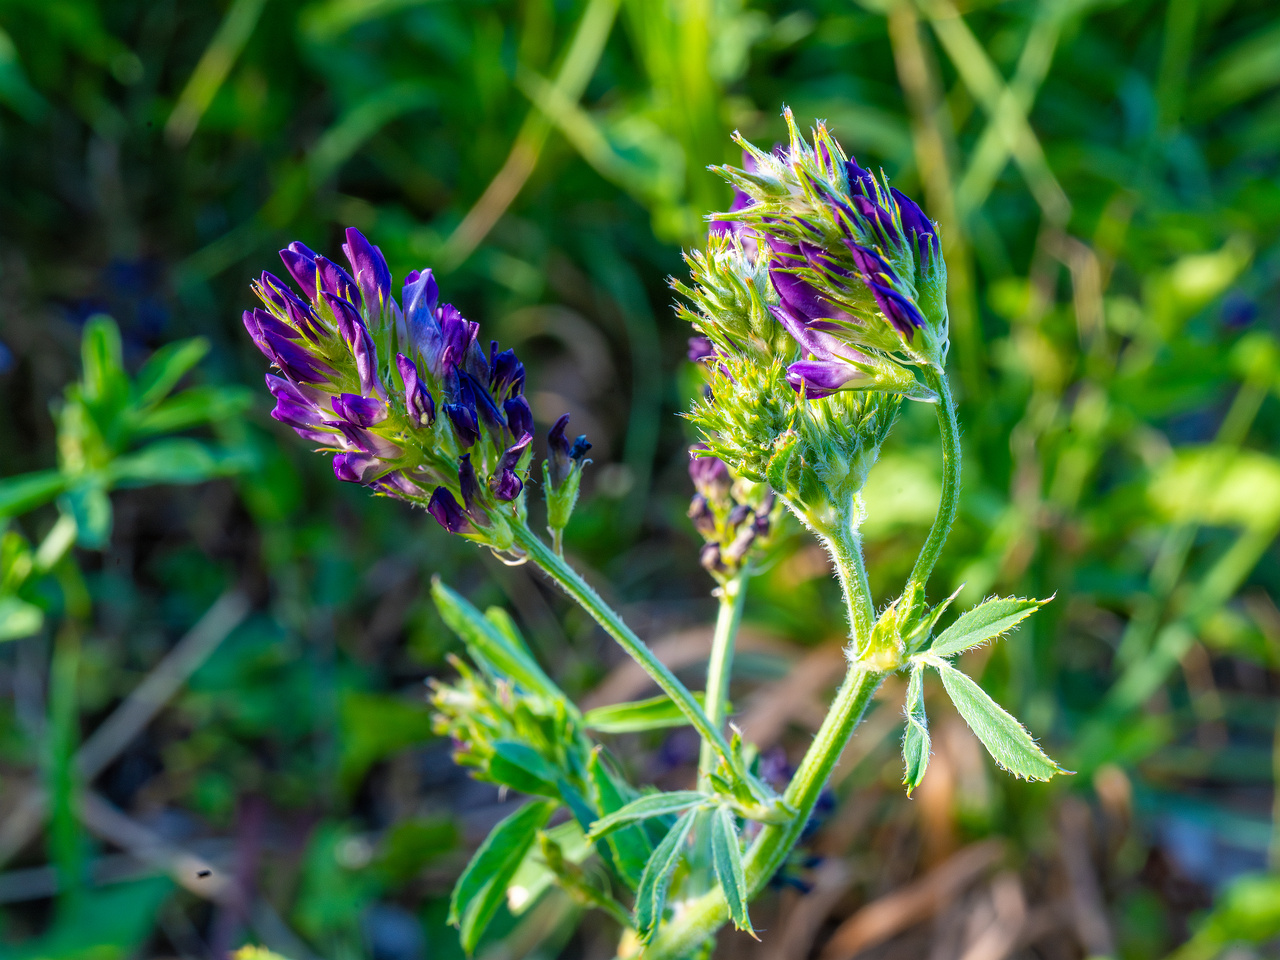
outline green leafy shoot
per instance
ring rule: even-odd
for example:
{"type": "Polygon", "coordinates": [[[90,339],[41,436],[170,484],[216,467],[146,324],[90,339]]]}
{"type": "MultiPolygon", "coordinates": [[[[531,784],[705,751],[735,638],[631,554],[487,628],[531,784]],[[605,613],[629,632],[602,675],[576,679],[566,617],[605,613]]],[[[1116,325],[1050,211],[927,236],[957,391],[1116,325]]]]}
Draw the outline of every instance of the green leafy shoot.
{"type": "Polygon", "coordinates": [[[647,864],[636,895],[634,914],[636,931],[642,943],[647,944],[655,932],[664,911],[667,893],[674,873],[680,861],[685,843],[694,822],[697,811],[689,808],[673,825],[657,848],[647,864]]]}
{"type": "Polygon", "coordinates": [[[750,892],[747,886],[734,814],[728,807],[720,806],[711,815],[711,841],[714,870],[728,904],[731,918],[736,929],[745,931],[758,940],[751,925],[748,910],[750,892]]]}
{"type": "Polygon", "coordinates": [[[963,614],[952,624],[938,635],[928,649],[928,653],[938,657],[949,657],[971,648],[997,639],[1014,628],[1048,601],[1014,598],[991,598],[963,614]]]}
{"type": "Polygon", "coordinates": [[[459,927],[463,948],[469,954],[473,953],[480,939],[506,895],[508,887],[537,836],[538,831],[545,826],[558,804],[551,801],[539,801],[526,805],[497,824],[475,854],[454,887],[450,901],[448,922],[459,927]]]}
{"type": "Polygon", "coordinates": [[[1012,716],[990,698],[975,681],[943,660],[937,659],[930,662],[939,672],[950,699],[971,729],[978,737],[999,766],[1018,777],[1030,780],[1045,781],[1058,774],[1070,774],[1042,751],[1026,729],[1012,716]]]}
{"type": "MultiPolygon", "coordinates": [[[[648,699],[609,705],[593,709],[584,714],[584,725],[597,732],[614,734],[640,732],[688,725],[689,719],[665,694],[648,699]]],[[[705,694],[699,691],[693,694],[701,706],[705,704],[705,694]]],[[[726,713],[732,713],[732,706],[726,703],[726,713]]]]}
{"type": "Polygon", "coordinates": [[[923,699],[923,665],[917,664],[912,669],[905,700],[904,709],[906,721],[902,744],[904,764],[904,783],[908,797],[923,779],[931,754],[931,741],[923,699]]]}
{"type": "Polygon", "coordinates": [[[613,831],[638,821],[678,813],[706,803],[710,800],[710,795],[697,791],[677,791],[665,793],[656,793],[642,797],[593,823],[588,834],[589,839],[595,840],[613,831]]]}
{"type": "Polygon", "coordinates": [[[497,740],[492,745],[494,753],[488,764],[488,776],[494,781],[522,793],[555,797],[559,795],[556,784],[560,774],[537,750],[523,743],[512,740],[497,740]]]}

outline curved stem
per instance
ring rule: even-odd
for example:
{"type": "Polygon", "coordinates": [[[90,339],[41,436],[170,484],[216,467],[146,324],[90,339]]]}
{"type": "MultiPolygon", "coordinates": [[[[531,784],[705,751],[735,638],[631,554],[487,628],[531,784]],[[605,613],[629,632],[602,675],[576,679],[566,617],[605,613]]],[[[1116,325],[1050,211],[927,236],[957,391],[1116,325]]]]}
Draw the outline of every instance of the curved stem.
{"type": "MultiPolygon", "coordinates": [[[[795,814],[782,823],[764,825],[743,860],[749,900],[754,897],[783,865],[799,839],[835,765],[886,674],[859,666],[851,666],[820,728],[782,798],[783,804],[795,814]]],[[[840,529],[823,538],[834,559],[850,618],[851,638],[855,651],[864,648],[874,621],[874,609],[857,529],[861,504],[854,500],[840,529]]],[[[728,907],[720,886],[683,904],[675,919],[663,926],[643,954],[646,960],[676,960],[691,953],[729,919],[728,907]]]]}
{"type": "Polygon", "coordinates": [[[842,519],[842,528],[823,538],[833,559],[845,602],[850,630],[850,638],[859,650],[869,637],[875,621],[874,605],[862,550],[862,543],[859,529],[862,519],[861,494],[855,496],[846,515],[842,519]]]}
{"type": "MultiPolygon", "coordinates": [[[[752,574],[749,562],[739,573],[725,581],[718,591],[719,605],[707,670],[704,705],[708,719],[717,730],[723,730],[726,717],[726,705],[736,637],[741,622],[748,580],[752,574]]],[[[699,767],[699,786],[705,788],[708,775],[714,770],[716,757],[710,743],[704,739],[701,747],[699,767]]]]}
{"type": "Polygon", "coordinates": [[[941,433],[943,461],[943,484],[938,511],[924,544],[912,570],[904,595],[914,586],[924,589],[945,543],[957,513],[959,496],[961,468],[961,449],[956,410],[945,373],[941,368],[931,367],[924,370],[924,379],[938,394],[936,411],[941,433]]]}
{"type": "Polygon", "coordinates": [[[515,541],[539,567],[560,585],[562,589],[604,628],[660,687],[686,716],[705,742],[709,742],[716,753],[739,777],[745,779],[745,772],[736,761],[722,733],[711,721],[688,689],[634,632],[623,622],[621,618],[572,567],[523,524],[515,524],[514,529],[515,541]]]}

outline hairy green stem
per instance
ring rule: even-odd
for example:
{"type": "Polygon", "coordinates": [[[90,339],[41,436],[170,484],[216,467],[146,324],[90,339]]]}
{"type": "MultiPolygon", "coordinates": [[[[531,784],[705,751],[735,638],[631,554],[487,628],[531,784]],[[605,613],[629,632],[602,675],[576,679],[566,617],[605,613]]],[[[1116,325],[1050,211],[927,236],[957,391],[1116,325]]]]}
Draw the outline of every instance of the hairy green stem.
{"type": "Polygon", "coordinates": [[[710,720],[689,690],[633,631],[623,622],[621,618],[569,564],[523,524],[514,524],[515,543],[526,552],[531,560],[560,585],[563,590],[609,633],[673,701],[702,737],[731,770],[745,780],[746,774],[734,757],[722,733],[710,720]]]}
{"type": "Polygon", "coordinates": [[[874,604],[862,551],[861,535],[859,531],[863,515],[860,493],[854,497],[849,509],[842,518],[842,526],[831,535],[823,537],[834,562],[846,607],[851,639],[856,650],[861,650],[870,636],[875,620],[874,604]]]}
{"type": "Polygon", "coordinates": [[[958,510],[961,469],[961,448],[956,410],[945,372],[940,368],[927,367],[923,372],[926,383],[938,393],[936,412],[940,428],[943,460],[943,484],[938,510],[925,542],[912,570],[904,595],[917,585],[923,591],[946,541],[958,510]]]}
{"type": "MultiPolygon", "coordinates": [[[[726,706],[737,632],[741,622],[748,581],[751,575],[749,562],[738,574],[726,580],[718,590],[719,606],[708,664],[705,691],[705,710],[709,720],[717,730],[723,730],[726,717],[726,706]]],[[[705,739],[701,745],[699,768],[699,786],[705,788],[708,776],[714,770],[716,756],[711,744],[705,739]]]]}
{"type": "MultiPolygon", "coordinates": [[[[744,857],[744,870],[749,899],[757,895],[785,862],[801,836],[821,792],[885,674],[852,664],[820,728],[781,799],[786,808],[795,812],[784,822],[764,825],[744,857]]],[[[851,639],[855,651],[864,648],[874,621],[874,608],[856,527],[861,505],[855,501],[846,513],[843,528],[823,537],[834,560],[850,617],[851,639]]],[[[730,919],[722,890],[719,886],[683,904],[672,921],[662,927],[644,953],[645,960],[677,960],[690,954],[730,919]]]]}
{"type": "MultiPolygon", "coordinates": [[[[883,673],[854,668],[849,671],[818,733],[782,799],[797,813],[785,823],[765,825],[747,853],[743,863],[750,898],[758,894],[783,864],[799,839],[826,782],[839,757],[884,677],[883,673]]],[[[729,920],[728,908],[722,890],[718,887],[683,904],[671,922],[663,926],[644,952],[644,960],[676,960],[687,956],[729,920]]]]}

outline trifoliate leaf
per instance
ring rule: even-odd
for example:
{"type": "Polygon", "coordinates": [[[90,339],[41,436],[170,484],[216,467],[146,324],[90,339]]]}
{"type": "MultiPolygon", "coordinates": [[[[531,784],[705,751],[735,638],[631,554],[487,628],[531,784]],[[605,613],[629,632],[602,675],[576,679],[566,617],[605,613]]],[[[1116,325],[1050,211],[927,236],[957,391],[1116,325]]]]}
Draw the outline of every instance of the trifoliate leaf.
{"type": "Polygon", "coordinates": [[[634,917],[636,930],[641,943],[647,944],[656,930],[663,913],[667,894],[673,874],[680,861],[685,843],[694,821],[696,810],[687,810],[671,828],[656,849],[646,866],[636,895],[634,917]]]}
{"type": "Polygon", "coordinates": [[[734,815],[729,808],[721,806],[711,813],[711,838],[714,870],[728,904],[731,918],[736,928],[747,932],[755,937],[748,913],[749,891],[747,887],[734,815]]]}
{"type": "Polygon", "coordinates": [[[904,708],[906,722],[902,745],[904,764],[904,783],[908,797],[923,779],[931,754],[931,742],[923,700],[923,665],[916,665],[912,670],[907,690],[904,708]]]}
{"type": "Polygon", "coordinates": [[[989,752],[998,765],[1019,777],[1030,780],[1045,781],[1060,773],[1071,773],[1060,766],[1042,751],[1025,728],[986,694],[976,682],[944,661],[936,660],[931,663],[938,669],[948,694],[958,711],[989,752]]]}
{"type": "Polygon", "coordinates": [[[930,654],[940,657],[948,657],[997,638],[1011,630],[1032,613],[1048,602],[1034,599],[1006,598],[991,598],[963,614],[950,626],[937,636],[928,650],[930,654]]]}

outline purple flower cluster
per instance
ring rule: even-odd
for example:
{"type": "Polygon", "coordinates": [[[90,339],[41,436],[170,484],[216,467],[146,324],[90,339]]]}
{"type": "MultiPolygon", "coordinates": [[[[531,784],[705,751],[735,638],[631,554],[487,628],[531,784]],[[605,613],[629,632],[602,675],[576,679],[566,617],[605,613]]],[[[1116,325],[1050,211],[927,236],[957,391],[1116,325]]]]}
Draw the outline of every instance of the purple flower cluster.
{"type": "Polygon", "coordinates": [[[778,299],[768,309],[802,350],[802,357],[788,366],[788,382],[812,400],[843,390],[881,385],[885,359],[901,354],[911,362],[937,362],[945,337],[945,271],[936,227],[914,201],[847,157],[822,124],[817,127],[812,148],[798,135],[788,111],[792,142],[767,153],[745,143],[743,169],[722,169],[736,190],[732,209],[713,223],[712,232],[736,236],[758,268],[765,269],[778,299]],[[927,287],[931,305],[940,304],[941,317],[927,317],[920,304],[927,287]],[[758,242],[748,251],[744,237],[758,242]]]}
{"type": "Polygon", "coordinates": [[[523,489],[531,455],[533,416],[523,392],[526,371],[512,350],[499,351],[496,341],[485,352],[478,341],[479,324],[466,320],[452,304],[440,304],[437,282],[430,270],[410,272],[403,286],[401,304],[391,294],[392,277],[384,256],[357,229],[348,228],[343,249],[352,272],[296,242],[280,253],[286,270],[304,294],[302,298],[274,275],[264,272],[253,286],[264,306],[244,313],[244,324],[257,346],[280,372],[265,377],[276,404],[272,416],[333,455],[334,473],[341,480],[362,484],[382,494],[421,504],[449,531],[492,541],[497,506],[517,500],[523,489]]]}
{"type": "Polygon", "coordinates": [[[698,444],[690,449],[689,474],[697,491],[691,499],[688,515],[695,528],[705,541],[699,559],[704,569],[718,577],[732,574],[741,568],[751,548],[770,534],[775,497],[771,492],[764,493],[759,503],[741,501],[735,495],[729,468],[724,461],[711,454],[705,444],[698,444]]]}

